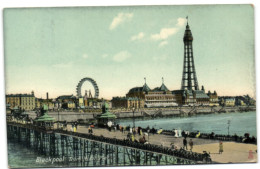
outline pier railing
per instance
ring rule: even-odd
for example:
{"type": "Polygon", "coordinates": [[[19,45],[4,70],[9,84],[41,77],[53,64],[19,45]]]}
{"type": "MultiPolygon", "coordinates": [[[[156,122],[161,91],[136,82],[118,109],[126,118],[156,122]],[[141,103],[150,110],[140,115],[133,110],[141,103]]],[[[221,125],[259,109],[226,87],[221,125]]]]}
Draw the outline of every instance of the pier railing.
{"type": "MultiPolygon", "coordinates": [[[[253,137],[250,137],[246,134],[244,134],[248,136],[241,137],[243,136],[231,135],[225,135],[209,133],[200,133],[200,135],[196,138],[207,139],[217,140],[224,141],[232,141],[240,143],[257,144],[257,138],[253,137]]],[[[184,136],[192,138],[195,138],[197,136],[198,132],[190,132],[189,135],[182,135],[184,136]]],[[[168,135],[175,135],[175,133],[171,130],[165,130],[161,133],[163,134],[168,135]]]]}

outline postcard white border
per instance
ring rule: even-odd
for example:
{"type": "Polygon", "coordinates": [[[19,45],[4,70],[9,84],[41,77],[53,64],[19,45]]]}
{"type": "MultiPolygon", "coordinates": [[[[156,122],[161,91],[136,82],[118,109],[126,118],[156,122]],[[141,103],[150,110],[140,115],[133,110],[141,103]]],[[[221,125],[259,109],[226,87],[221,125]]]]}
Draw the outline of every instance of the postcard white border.
{"type": "MultiPolygon", "coordinates": [[[[7,160],[7,150],[5,113],[5,99],[4,76],[4,61],[3,57],[4,53],[3,48],[3,8],[14,7],[62,7],[85,6],[115,6],[144,5],[180,5],[203,4],[254,4],[255,8],[255,46],[256,50],[255,52],[256,70],[257,98],[259,98],[259,92],[258,88],[260,84],[258,75],[260,74],[260,64],[258,50],[257,50],[259,39],[259,33],[256,31],[259,30],[259,18],[260,0],[220,0],[216,1],[204,0],[167,0],[148,0],[126,0],[122,1],[116,0],[103,1],[99,0],[90,0],[86,1],[78,0],[24,0],[1,0],[0,7],[1,11],[0,18],[0,23],[1,25],[0,30],[1,34],[0,49],[1,56],[0,61],[0,77],[1,79],[0,88],[0,137],[1,135],[0,152],[1,166],[3,167],[8,165],[7,160]]],[[[183,168],[206,169],[211,168],[216,169],[220,167],[225,167],[237,169],[248,168],[252,169],[259,168],[260,164],[259,163],[255,164],[235,164],[231,165],[227,164],[213,165],[200,165],[186,166],[188,165],[180,166],[175,166],[173,168],[183,168]]],[[[257,130],[258,140],[260,135],[259,124],[258,125],[257,130]]],[[[172,168],[173,166],[163,166],[158,167],[161,168],[172,168]]],[[[143,167],[146,168],[156,168],[159,166],[154,166],[152,167],[143,167]]],[[[108,167],[114,169],[118,169],[118,167],[108,167]]],[[[259,106],[259,102],[257,99],[257,107],[259,106]]],[[[259,123],[259,115],[257,115],[257,119],[259,123]]],[[[100,167],[98,168],[102,169],[105,167],[100,167]]],[[[135,168],[133,167],[126,167],[129,168],[135,168]]]]}

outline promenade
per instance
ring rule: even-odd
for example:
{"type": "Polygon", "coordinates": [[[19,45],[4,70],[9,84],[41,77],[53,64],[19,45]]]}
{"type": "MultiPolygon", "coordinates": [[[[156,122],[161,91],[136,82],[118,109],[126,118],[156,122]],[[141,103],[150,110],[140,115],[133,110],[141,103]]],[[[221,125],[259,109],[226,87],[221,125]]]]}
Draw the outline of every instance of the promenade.
{"type": "MultiPolygon", "coordinates": [[[[215,140],[196,138],[192,138],[194,144],[193,148],[193,152],[203,153],[203,150],[209,152],[213,163],[250,163],[257,162],[257,156],[256,151],[258,145],[233,142],[223,141],[224,151],[222,154],[218,154],[219,148],[219,141],[215,140]]],[[[149,139],[146,135],[146,140],[151,144],[158,145],[166,147],[171,147],[172,142],[179,150],[183,145],[183,137],[175,138],[174,136],[166,135],[154,134],[149,134],[149,139]]],[[[97,128],[93,128],[93,134],[99,136],[110,137],[108,138],[127,139],[127,132],[121,133],[123,132],[112,130],[110,133],[107,129],[97,128]]],[[[77,126],[77,132],[82,133],[88,133],[88,127],[84,126],[77,126]]],[[[139,140],[143,136],[136,135],[135,139],[139,140]]],[[[67,125],[67,130],[71,129],[71,125],[67,125]]],[[[189,142],[190,138],[188,136],[187,141],[189,142]]],[[[188,150],[190,148],[188,144],[188,150]]]]}
{"type": "MultiPolygon", "coordinates": [[[[217,106],[215,107],[204,106],[192,107],[186,107],[182,107],[160,108],[143,108],[137,109],[135,110],[134,115],[136,118],[149,117],[155,117],[178,116],[188,116],[200,114],[208,114],[221,113],[238,112],[255,111],[257,107],[253,106],[249,107],[244,106],[226,107],[217,106]]],[[[91,109],[84,111],[80,112],[79,110],[61,110],[49,111],[48,114],[56,119],[56,120],[61,121],[73,122],[78,120],[80,119],[83,121],[87,122],[93,120],[94,120],[97,115],[101,114],[101,109],[91,109]]],[[[128,118],[132,118],[133,117],[133,110],[129,109],[110,109],[109,111],[117,116],[118,119],[128,118]]],[[[31,112],[26,112],[29,116],[29,117],[33,119],[36,117],[36,113],[33,111],[29,111],[31,112]]]]}

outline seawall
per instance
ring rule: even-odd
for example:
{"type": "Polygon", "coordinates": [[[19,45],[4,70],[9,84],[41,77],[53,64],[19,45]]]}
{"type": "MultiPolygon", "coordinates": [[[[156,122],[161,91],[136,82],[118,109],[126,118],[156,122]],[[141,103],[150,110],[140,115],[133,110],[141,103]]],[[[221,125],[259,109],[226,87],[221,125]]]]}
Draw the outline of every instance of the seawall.
{"type": "MultiPolygon", "coordinates": [[[[256,111],[256,107],[255,106],[245,107],[238,107],[240,106],[232,107],[224,107],[219,106],[215,107],[186,107],[166,108],[142,109],[138,109],[134,111],[134,117],[154,117],[175,116],[186,116],[198,114],[205,114],[222,113],[237,112],[256,111]]],[[[84,112],[62,111],[58,112],[56,111],[51,111],[47,113],[58,121],[68,121],[66,122],[77,121],[78,119],[82,119],[84,121],[94,120],[97,115],[102,113],[100,112],[84,112]]],[[[133,116],[133,111],[129,110],[127,110],[111,109],[110,112],[114,113],[117,117],[118,118],[132,118],[133,116]]],[[[36,116],[35,112],[29,112],[29,117],[33,118],[33,120],[36,116]]]]}

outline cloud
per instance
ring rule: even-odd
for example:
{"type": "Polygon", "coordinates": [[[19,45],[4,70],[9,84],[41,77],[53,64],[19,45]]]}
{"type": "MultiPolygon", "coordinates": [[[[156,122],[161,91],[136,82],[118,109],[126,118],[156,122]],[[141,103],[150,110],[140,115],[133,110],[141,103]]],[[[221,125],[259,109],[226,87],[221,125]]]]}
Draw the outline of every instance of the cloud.
{"type": "Polygon", "coordinates": [[[144,33],[142,32],[140,32],[140,33],[131,37],[131,41],[139,40],[143,38],[144,37],[144,33]]]}
{"type": "Polygon", "coordinates": [[[114,18],[109,27],[110,30],[113,30],[114,29],[119,25],[126,21],[128,21],[133,17],[133,13],[118,13],[118,15],[114,18]]]}
{"type": "Polygon", "coordinates": [[[181,27],[184,26],[187,20],[184,18],[178,18],[177,21],[176,27],[177,26],[181,27]]]}
{"type": "Polygon", "coordinates": [[[127,51],[122,51],[118,53],[113,56],[113,60],[117,62],[121,62],[125,60],[130,57],[131,57],[131,54],[127,51]]]}
{"type": "Polygon", "coordinates": [[[156,40],[164,40],[171,36],[172,35],[177,33],[178,29],[176,28],[163,28],[161,29],[159,34],[153,34],[151,35],[151,39],[156,40]]]}
{"type": "Polygon", "coordinates": [[[59,68],[67,68],[72,67],[72,62],[68,62],[70,63],[61,63],[52,65],[52,67],[59,68]]]}
{"type": "Polygon", "coordinates": [[[102,58],[107,58],[108,56],[108,54],[104,54],[103,53],[102,58]]]}
{"type": "Polygon", "coordinates": [[[154,56],[152,59],[155,61],[164,61],[169,57],[167,55],[163,55],[161,56],[154,56]]]}
{"type": "Polygon", "coordinates": [[[161,47],[168,44],[168,41],[162,41],[161,43],[160,41],[159,47],[161,47]]]}
{"type": "Polygon", "coordinates": [[[89,58],[90,57],[86,54],[84,54],[81,56],[85,59],[89,58]]]}
{"type": "MultiPolygon", "coordinates": [[[[175,22],[176,23],[175,26],[171,27],[163,28],[161,28],[160,33],[154,34],[153,34],[149,37],[153,40],[165,40],[171,36],[175,34],[179,31],[181,27],[185,25],[186,21],[186,19],[184,18],[178,18],[177,20],[177,24],[175,19],[174,23],[175,22]]],[[[171,25],[173,21],[170,21],[171,25]]]]}

